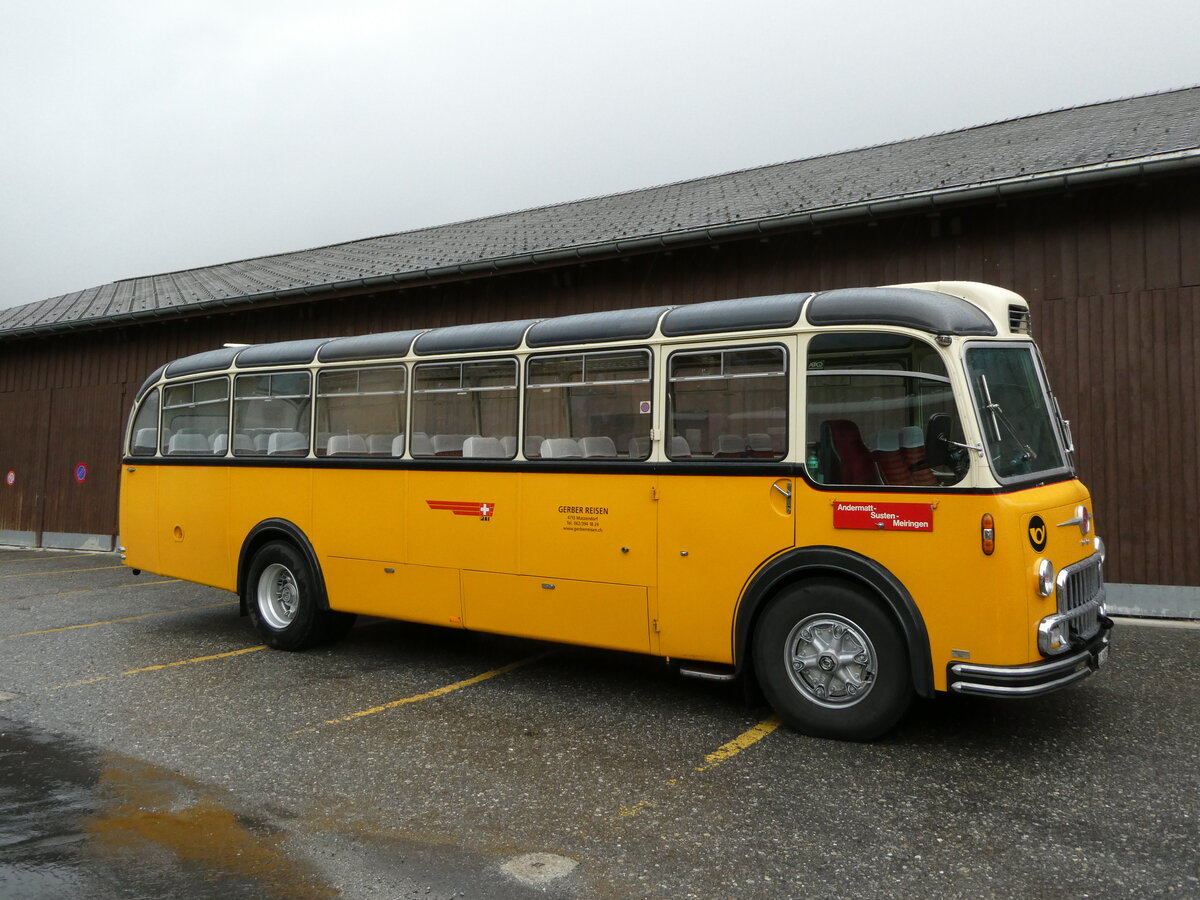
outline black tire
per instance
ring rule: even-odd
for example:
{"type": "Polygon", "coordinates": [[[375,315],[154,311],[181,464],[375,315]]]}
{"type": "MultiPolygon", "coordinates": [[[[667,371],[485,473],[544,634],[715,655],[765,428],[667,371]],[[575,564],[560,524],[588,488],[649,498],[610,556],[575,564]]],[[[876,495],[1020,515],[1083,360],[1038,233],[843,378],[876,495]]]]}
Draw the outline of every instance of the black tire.
{"type": "Polygon", "coordinates": [[[888,611],[853,585],[834,579],[814,579],[786,588],[773,600],[757,622],[753,642],[755,672],[766,699],[786,724],[798,731],[812,736],[861,741],[877,739],[897,724],[911,706],[913,694],[909,656],[903,637],[888,611]]]}
{"type": "Polygon", "coordinates": [[[306,559],[292,544],[282,541],[274,541],[261,546],[253,556],[244,585],[244,599],[250,619],[262,641],[270,647],[285,650],[300,650],[334,641],[342,637],[355,621],[354,614],[329,611],[321,608],[322,588],[306,559]]]}

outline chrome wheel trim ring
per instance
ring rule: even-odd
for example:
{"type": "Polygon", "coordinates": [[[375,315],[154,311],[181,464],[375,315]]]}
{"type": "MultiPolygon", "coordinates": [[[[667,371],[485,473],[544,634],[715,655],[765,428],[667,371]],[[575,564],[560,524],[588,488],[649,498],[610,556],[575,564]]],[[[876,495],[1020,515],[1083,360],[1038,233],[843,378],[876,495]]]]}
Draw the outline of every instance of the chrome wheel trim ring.
{"type": "Polygon", "coordinates": [[[257,607],[264,621],[274,630],[282,630],[288,627],[295,619],[299,607],[300,593],[294,574],[285,565],[273,563],[264,568],[258,579],[257,588],[257,607]]]}
{"type": "Polygon", "coordinates": [[[844,709],[863,701],[874,687],[878,669],[878,659],[873,645],[865,631],[853,621],[835,614],[821,613],[809,616],[797,623],[790,631],[784,643],[784,664],[792,684],[808,701],[825,708],[844,709]]]}

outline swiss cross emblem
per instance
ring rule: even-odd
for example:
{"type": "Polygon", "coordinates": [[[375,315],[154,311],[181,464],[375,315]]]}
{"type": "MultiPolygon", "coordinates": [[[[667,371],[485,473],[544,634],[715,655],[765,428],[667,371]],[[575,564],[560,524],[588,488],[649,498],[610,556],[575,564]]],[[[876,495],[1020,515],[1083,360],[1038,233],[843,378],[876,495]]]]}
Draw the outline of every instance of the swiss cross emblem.
{"type": "Polygon", "coordinates": [[[457,516],[476,516],[485,521],[490,519],[494,512],[495,504],[489,502],[467,501],[447,501],[425,500],[431,510],[440,511],[448,511],[457,516]]]}

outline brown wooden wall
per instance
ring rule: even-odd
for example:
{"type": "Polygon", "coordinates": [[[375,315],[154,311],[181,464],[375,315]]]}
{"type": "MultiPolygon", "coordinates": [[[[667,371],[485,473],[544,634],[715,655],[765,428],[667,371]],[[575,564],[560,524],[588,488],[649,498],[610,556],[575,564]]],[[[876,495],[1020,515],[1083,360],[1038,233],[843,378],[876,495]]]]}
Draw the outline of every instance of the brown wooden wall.
{"type": "Polygon", "coordinates": [[[114,534],[120,437],[130,397],[148,373],[165,361],[232,342],[256,342],[423,327],[850,286],[936,280],[980,280],[1015,289],[1032,303],[1035,330],[1064,412],[1074,422],[1080,472],[1095,494],[1098,526],[1110,547],[1109,580],[1118,582],[1200,585],[1200,555],[1193,546],[1192,509],[1200,499],[1200,374],[1200,177],[1188,176],[910,217],[544,270],[88,333],[0,344],[0,476],[14,468],[19,477],[13,489],[0,484],[0,530],[114,534]],[[72,476],[76,463],[87,462],[92,473],[82,486],[72,476]]]}

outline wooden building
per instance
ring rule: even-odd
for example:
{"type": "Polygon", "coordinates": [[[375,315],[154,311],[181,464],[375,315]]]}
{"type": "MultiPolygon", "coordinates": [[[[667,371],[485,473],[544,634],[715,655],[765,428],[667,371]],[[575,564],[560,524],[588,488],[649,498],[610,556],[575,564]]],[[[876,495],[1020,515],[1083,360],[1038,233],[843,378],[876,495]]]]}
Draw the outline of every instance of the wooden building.
{"type": "Polygon", "coordinates": [[[1134,591],[1145,608],[1167,595],[1200,606],[1200,561],[1193,528],[1200,480],[1200,87],[1041,114],[934,136],[615,195],[287,254],[117,282],[0,312],[0,544],[110,549],[116,537],[120,441],[131,396],[149,372],[169,359],[235,342],[262,342],[864,285],[967,278],[1007,286],[1028,298],[1056,393],[1074,426],[1080,474],[1094,492],[1099,525],[1110,549],[1108,581],[1160,587],[1158,592],[1134,591]]]}

